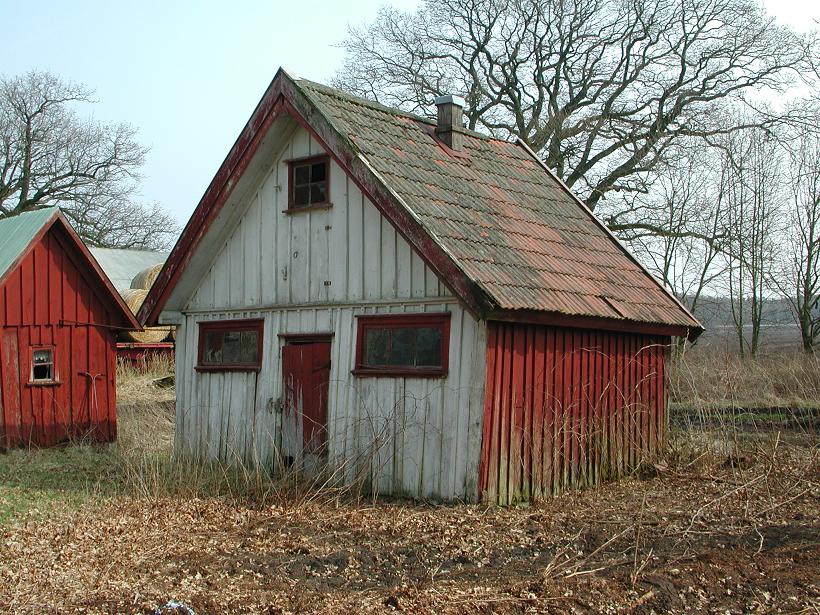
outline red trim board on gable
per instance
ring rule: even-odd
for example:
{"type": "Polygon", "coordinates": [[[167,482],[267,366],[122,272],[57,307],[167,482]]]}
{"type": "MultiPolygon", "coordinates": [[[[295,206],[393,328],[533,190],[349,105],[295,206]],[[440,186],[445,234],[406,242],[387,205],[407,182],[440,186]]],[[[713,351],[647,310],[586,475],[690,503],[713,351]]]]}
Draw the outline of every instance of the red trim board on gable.
{"type": "Polygon", "coordinates": [[[492,307],[485,295],[464,273],[453,260],[424,229],[421,224],[373,170],[358,154],[355,147],[317,110],[286,72],[280,69],[245,127],[203,196],[138,313],[139,320],[145,324],[156,323],[159,315],[192,255],[221,210],[231,192],[258,149],[265,134],[275,119],[284,112],[308,131],[351,178],[367,197],[437,274],[441,279],[445,281],[474,315],[479,316],[492,307]]]}
{"type": "Polygon", "coordinates": [[[181,234],[137,314],[141,323],[156,323],[158,316],[194,251],[210,228],[239,178],[251,160],[267,130],[280,114],[282,105],[277,74],[218,170],[181,234]]]}
{"type": "Polygon", "coordinates": [[[317,140],[354,182],[363,193],[426,263],[448,286],[474,316],[480,317],[493,307],[492,303],[479,287],[468,277],[444,249],[424,228],[412,211],[408,209],[396,194],[338,130],[319,112],[297,87],[293,93],[299,95],[292,98],[295,103],[302,102],[302,110],[285,100],[285,105],[294,119],[317,140]]]}
{"type": "Polygon", "coordinates": [[[130,330],[142,330],[142,327],[133,313],[122,298],[85,244],[80,238],[65,218],[61,212],[58,217],[69,240],[76,250],[81,254],[86,265],[90,267],[95,272],[98,282],[100,282],[107,292],[108,296],[112,299],[117,309],[126,317],[130,330]]]}

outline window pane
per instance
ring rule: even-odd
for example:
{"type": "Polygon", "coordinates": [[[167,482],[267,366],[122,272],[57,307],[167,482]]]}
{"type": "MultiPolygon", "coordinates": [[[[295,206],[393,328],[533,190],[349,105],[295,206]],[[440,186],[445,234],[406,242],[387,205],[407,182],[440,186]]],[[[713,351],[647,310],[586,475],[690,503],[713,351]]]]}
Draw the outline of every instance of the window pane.
{"type": "Polygon", "coordinates": [[[389,337],[389,331],[386,329],[365,329],[365,352],[364,361],[367,366],[382,366],[387,365],[387,353],[389,337]]]}
{"type": "Polygon", "coordinates": [[[326,178],[326,165],[325,161],[320,163],[316,163],[311,166],[311,182],[324,181],[326,178]]]}
{"type": "Polygon", "coordinates": [[[217,322],[212,325],[204,325],[204,330],[202,335],[201,364],[205,366],[232,368],[251,367],[258,367],[260,356],[259,346],[261,331],[246,325],[238,325],[233,329],[223,329],[217,322]]]}
{"type": "Polygon", "coordinates": [[[36,365],[41,364],[52,363],[52,351],[47,349],[43,349],[34,351],[33,356],[33,363],[36,365]]]}
{"type": "Polygon", "coordinates": [[[222,353],[222,364],[235,364],[240,362],[241,334],[237,331],[229,331],[224,333],[222,353]]]}
{"type": "Polygon", "coordinates": [[[416,365],[426,367],[441,367],[442,362],[441,353],[442,331],[438,328],[429,328],[426,327],[417,329],[416,346],[416,365]]]}
{"type": "Polygon", "coordinates": [[[294,205],[300,206],[309,204],[310,192],[310,186],[305,185],[307,186],[297,187],[294,190],[294,205]]]}
{"type": "Polygon", "coordinates": [[[243,331],[241,334],[241,348],[240,357],[242,363],[250,363],[255,364],[258,360],[258,331],[243,331]]]}
{"type": "Polygon", "coordinates": [[[219,331],[210,331],[205,333],[205,347],[203,355],[203,362],[217,364],[222,363],[223,332],[219,331]]]}
{"type": "Polygon", "coordinates": [[[409,315],[390,316],[362,316],[359,325],[361,345],[357,350],[357,358],[363,374],[368,367],[374,374],[405,373],[411,377],[416,371],[420,377],[443,375],[446,368],[445,335],[446,327],[445,316],[409,315]]]}
{"type": "Polygon", "coordinates": [[[323,181],[311,185],[311,190],[310,203],[323,203],[327,201],[326,197],[325,182],[323,181]]]}
{"type": "Polygon", "coordinates": [[[48,364],[36,364],[33,368],[33,380],[52,380],[52,365],[48,364]]]}
{"type": "Polygon", "coordinates": [[[40,380],[44,381],[53,380],[54,376],[53,365],[53,351],[50,349],[35,350],[32,354],[32,380],[38,381],[40,380]]]}
{"type": "Polygon", "coordinates": [[[299,185],[304,185],[310,183],[310,166],[308,165],[294,167],[294,184],[298,186],[299,185]]]}
{"type": "Polygon", "coordinates": [[[391,330],[392,340],[388,364],[392,366],[406,366],[410,367],[414,366],[414,361],[416,341],[416,328],[397,328],[391,330]]]}

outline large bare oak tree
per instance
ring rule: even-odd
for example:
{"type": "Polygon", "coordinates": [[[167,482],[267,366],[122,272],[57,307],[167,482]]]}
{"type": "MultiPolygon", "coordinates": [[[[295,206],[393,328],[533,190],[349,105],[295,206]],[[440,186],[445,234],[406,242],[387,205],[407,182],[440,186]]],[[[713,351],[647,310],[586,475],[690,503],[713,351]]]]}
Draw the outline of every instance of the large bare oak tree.
{"type": "Polygon", "coordinates": [[[0,78],[0,218],[59,204],[82,238],[91,245],[106,247],[146,248],[165,248],[175,239],[177,224],[159,205],[144,206],[136,201],[140,168],[147,150],[135,140],[135,129],[126,124],[108,124],[79,117],[76,110],[79,105],[92,102],[92,92],[84,86],[68,82],[50,73],[33,71],[16,77],[0,78]]]}
{"type": "MultiPolygon", "coordinates": [[[[415,14],[385,7],[372,25],[351,29],[345,44],[346,62],[334,81],[338,86],[378,101],[430,115],[433,97],[447,93],[465,94],[468,127],[502,136],[518,136],[531,146],[593,209],[610,193],[645,191],[648,176],[665,158],[666,152],[682,138],[704,138],[742,127],[725,124],[722,111],[725,106],[753,106],[760,91],[783,92],[794,81],[812,74],[818,49],[815,35],[800,35],[773,22],[754,0],[426,0],[415,14]]],[[[619,199],[610,223],[614,230],[639,229],[644,222],[633,217],[620,221],[618,213],[630,201],[619,199]]],[[[766,117],[751,123],[766,124],[766,117]]],[[[662,234],[665,228],[647,229],[662,234]]]]}

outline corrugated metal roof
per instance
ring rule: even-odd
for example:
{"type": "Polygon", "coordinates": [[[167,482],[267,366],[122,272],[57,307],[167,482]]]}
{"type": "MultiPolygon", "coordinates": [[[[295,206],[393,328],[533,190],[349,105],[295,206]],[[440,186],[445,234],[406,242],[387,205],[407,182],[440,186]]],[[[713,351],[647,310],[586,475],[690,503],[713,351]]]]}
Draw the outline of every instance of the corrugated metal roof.
{"type": "Polygon", "coordinates": [[[60,210],[56,207],[51,207],[28,212],[5,218],[0,219],[0,278],[3,278],[10,269],[16,262],[40,231],[60,210]]]}
{"type": "Polygon", "coordinates": [[[611,236],[586,208],[521,145],[470,132],[465,133],[463,155],[451,155],[434,139],[432,122],[301,79],[296,84],[342,135],[348,138],[409,209],[417,216],[426,231],[453,257],[458,265],[503,310],[536,310],[571,315],[701,328],[700,324],[611,236]]]}
{"type": "Polygon", "coordinates": [[[129,288],[132,280],[140,271],[158,264],[164,263],[168,256],[168,252],[147,251],[141,250],[103,248],[91,247],[90,251],[118,291],[129,288]]]}

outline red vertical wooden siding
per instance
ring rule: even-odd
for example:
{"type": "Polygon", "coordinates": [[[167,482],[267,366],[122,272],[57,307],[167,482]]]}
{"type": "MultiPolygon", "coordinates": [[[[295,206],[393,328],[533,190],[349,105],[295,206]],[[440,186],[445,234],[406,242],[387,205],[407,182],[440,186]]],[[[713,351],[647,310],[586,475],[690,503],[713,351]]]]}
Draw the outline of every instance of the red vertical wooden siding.
{"type": "Polygon", "coordinates": [[[0,289],[0,429],[0,448],[34,445],[49,446],[74,437],[85,437],[100,441],[110,441],[116,438],[115,372],[116,368],[116,344],[113,317],[108,308],[111,302],[105,300],[106,289],[87,280],[90,276],[60,228],[53,227],[39,241],[8,276],[0,289]],[[30,381],[31,345],[54,346],[57,384],[46,386],[31,386],[30,381]]]}
{"type": "Polygon", "coordinates": [[[489,322],[483,441],[479,480],[485,499],[503,504],[543,497],[572,487],[586,485],[625,473],[658,454],[663,445],[666,423],[666,397],[665,370],[670,337],[510,323],[489,322]]]}

